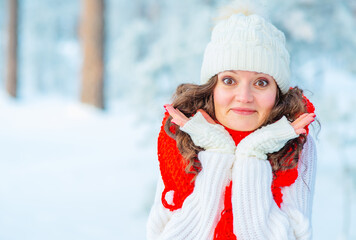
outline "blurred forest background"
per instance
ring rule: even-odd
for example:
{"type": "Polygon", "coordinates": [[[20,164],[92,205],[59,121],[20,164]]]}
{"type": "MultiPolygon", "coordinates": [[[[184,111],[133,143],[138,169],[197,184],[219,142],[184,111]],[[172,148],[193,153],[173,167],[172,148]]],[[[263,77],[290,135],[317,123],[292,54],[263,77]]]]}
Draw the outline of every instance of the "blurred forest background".
{"type": "MultiPolygon", "coordinates": [[[[0,239],[145,239],[145,223],[153,200],[155,185],[159,172],[156,156],[156,140],[163,115],[163,105],[169,101],[177,85],[184,82],[198,83],[203,52],[208,41],[218,9],[231,1],[225,0],[182,0],[176,1],[154,0],[0,0],[0,234],[0,239]]],[[[260,1],[272,22],[285,33],[291,56],[293,84],[301,87],[314,104],[322,127],[317,142],[319,156],[313,215],[314,239],[356,239],[356,201],[356,110],[356,0],[270,0],[260,1]]]]}

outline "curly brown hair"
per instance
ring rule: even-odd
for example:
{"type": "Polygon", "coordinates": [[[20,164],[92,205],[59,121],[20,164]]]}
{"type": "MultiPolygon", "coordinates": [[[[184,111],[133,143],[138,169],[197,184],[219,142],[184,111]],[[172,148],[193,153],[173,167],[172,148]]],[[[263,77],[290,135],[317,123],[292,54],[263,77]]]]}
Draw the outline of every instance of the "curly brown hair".
{"type": "MultiPolygon", "coordinates": [[[[189,118],[196,113],[198,109],[204,110],[216,121],[214,105],[213,91],[218,81],[217,75],[214,75],[207,83],[202,85],[190,84],[182,84],[178,86],[173,97],[172,106],[179,109],[183,114],[189,118]]],[[[290,89],[286,94],[283,94],[278,87],[275,104],[271,111],[269,116],[261,126],[262,127],[278,120],[284,116],[291,122],[307,111],[302,89],[295,87],[290,89]]],[[[201,168],[201,164],[196,155],[203,149],[195,145],[188,134],[182,131],[181,132],[177,126],[174,134],[169,130],[171,126],[176,124],[171,123],[172,117],[170,116],[167,120],[164,128],[167,134],[176,140],[177,146],[183,158],[187,160],[186,172],[197,175],[201,168]]],[[[279,151],[274,153],[268,154],[268,159],[270,162],[274,173],[279,170],[285,170],[293,168],[297,165],[300,153],[306,140],[306,136],[302,134],[297,138],[289,140],[283,148],[279,151]]]]}

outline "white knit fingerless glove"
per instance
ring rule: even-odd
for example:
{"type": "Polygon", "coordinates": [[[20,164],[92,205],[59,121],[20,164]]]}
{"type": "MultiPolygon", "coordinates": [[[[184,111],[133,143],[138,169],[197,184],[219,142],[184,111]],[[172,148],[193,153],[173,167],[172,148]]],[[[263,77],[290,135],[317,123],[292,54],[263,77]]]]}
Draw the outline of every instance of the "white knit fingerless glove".
{"type": "Polygon", "coordinates": [[[298,134],[296,134],[294,129],[284,115],[281,119],[274,123],[261,128],[252,133],[242,140],[238,145],[236,149],[236,157],[238,158],[242,156],[253,156],[262,159],[267,160],[267,154],[279,151],[289,140],[298,137],[298,134]]]}
{"type": "Polygon", "coordinates": [[[232,138],[222,125],[216,124],[212,124],[207,121],[200,112],[197,112],[184,126],[179,129],[189,134],[194,144],[208,151],[211,151],[225,153],[235,153],[235,144],[232,138]]]}

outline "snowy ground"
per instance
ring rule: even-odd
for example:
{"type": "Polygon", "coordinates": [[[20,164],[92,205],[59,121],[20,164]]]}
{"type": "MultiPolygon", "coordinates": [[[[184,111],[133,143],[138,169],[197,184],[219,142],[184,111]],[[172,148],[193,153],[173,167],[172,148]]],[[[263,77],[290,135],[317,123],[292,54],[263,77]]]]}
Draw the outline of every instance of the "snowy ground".
{"type": "MultiPolygon", "coordinates": [[[[149,125],[138,119],[137,113],[124,103],[112,103],[108,111],[102,112],[80,104],[54,97],[45,97],[30,101],[13,101],[4,96],[0,96],[0,235],[0,240],[52,240],[129,239],[138,240],[145,239],[145,224],[153,195],[158,168],[155,154],[156,150],[155,141],[160,125],[159,121],[149,125]]],[[[356,239],[356,230],[349,231],[354,237],[342,238],[344,190],[343,186],[348,186],[342,175],[342,168],[340,164],[330,164],[331,160],[340,158],[338,150],[323,141],[327,136],[327,124],[325,124],[318,143],[319,161],[313,214],[314,236],[315,240],[336,239],[356,239]]],[[[350,213],[353,217],[350,226],[355,225],[356,214],[355,193],[351,193],[353,204],[350,213]]]]}
{"type": "Polygon", "coordinates": [[[123,111],[105,113],[80,105],[53,98],[44,98],[28,103],[10,101],[2,97],[0,103],[1,124],[0,131],[0,240],[54,239],[145,239],[145,223],[153,195],[153,189],[157,168],[155,158],[155,141],[146,142],[144,136],[147,129],[137,123],[137,119],[120,104],[114,107],[123,111]]]}

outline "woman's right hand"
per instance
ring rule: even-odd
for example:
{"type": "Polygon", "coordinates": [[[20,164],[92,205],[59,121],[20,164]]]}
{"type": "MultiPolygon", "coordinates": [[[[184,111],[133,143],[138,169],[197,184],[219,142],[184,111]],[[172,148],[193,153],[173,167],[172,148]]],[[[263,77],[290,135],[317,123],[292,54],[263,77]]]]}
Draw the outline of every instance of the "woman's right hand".
{"type": "Polygon", "coordinates": [[[172,117],[172,122],[180,126],[180,130],[186,132],[191,138],[195,145],[205,149],[205,150],[226,153],[235,153],[235,144],[232,138],[222,125],[216,123],[206,112],[202,110],[198,110],[196,114],[192,117],[188,118],[182,113],[180,111],[169,104],[167,104],[164,106],[167,111],[172,117]]]}
{"type": "MultiPolygon", "coordinates": [[[[165,110],[169,113],[172,118],[171,122],[179,126],[179,127],[183,127],[185,124],[185,123],[189,121],[190,119],[185,116],[178,108],[174,108],[173,106],[169,104],[165,104],[164,106],[165,110]]],[[[199,109],[198,112],[200,112],[202,114],[206,121],[212,124],[215,124],[215,121],[203,110],[199,109]]]]}

